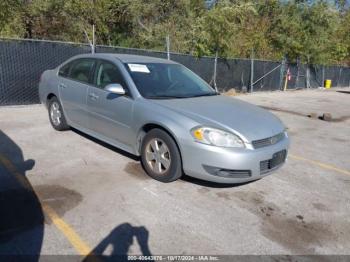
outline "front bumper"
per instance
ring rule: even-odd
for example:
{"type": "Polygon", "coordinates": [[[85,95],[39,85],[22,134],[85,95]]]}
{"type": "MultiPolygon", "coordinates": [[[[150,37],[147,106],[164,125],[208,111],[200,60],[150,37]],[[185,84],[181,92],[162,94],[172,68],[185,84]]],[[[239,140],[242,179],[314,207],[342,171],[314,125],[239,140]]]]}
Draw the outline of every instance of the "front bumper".
{"type": "Polygon", "coordinates": [[[276,153],[285,151],[287,152],[289,145],[289,138],[286,137],[276,144],[257,149],[247,148],[242,149],[232,148],[225,148],[202,144],[194,141],[184,143],[181,147],[184,173],[193,177],[209,181],[220,183],[242,183],[259,179],[268,175],[282,166],[285,161],[286,157],[279,164],[267,169],[264,165],[269,163],[269,160],[276,158],[276,153]]]}

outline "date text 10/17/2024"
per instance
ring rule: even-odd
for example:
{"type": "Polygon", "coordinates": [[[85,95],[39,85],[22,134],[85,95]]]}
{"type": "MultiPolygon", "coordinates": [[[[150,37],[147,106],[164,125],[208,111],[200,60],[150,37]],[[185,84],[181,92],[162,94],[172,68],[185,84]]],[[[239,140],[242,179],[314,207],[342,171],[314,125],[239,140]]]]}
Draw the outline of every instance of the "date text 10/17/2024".
{"type": "Polygon", "coordinates": [[[194,256],[188,255],[170,255],[162,256],[164,255],[155,256],[157,255],[151,256],[134,256],[130,255],[132,256],[128,256],[128,260],[131,261],[217,261],[220,259],[216,256],[204,255],[198,255],[194,256]]]}

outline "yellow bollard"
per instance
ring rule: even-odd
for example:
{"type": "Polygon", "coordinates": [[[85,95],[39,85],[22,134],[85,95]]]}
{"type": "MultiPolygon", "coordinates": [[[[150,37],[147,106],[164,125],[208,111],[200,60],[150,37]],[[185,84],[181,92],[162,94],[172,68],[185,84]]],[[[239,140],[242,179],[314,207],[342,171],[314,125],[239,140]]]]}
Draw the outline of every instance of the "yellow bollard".
{"type": "Polygon", "coordinates": [[[331,88],[332,82],[332,80],[328,79],[326,79],[325,82],[325,88],[327,89],[331,88]]]}

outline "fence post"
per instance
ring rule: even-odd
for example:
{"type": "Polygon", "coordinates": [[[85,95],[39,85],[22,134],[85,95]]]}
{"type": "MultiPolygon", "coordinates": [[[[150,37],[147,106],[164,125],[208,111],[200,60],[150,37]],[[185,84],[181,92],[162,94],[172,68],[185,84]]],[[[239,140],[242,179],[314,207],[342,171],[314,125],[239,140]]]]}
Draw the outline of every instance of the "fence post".
{"type": "Polygon", "coordinates": [[[325,77],[325,67],[326,66],[322,65],[322,81],[321,86],[324,87],[325,77]]]}
{"type": "Polygon", "coordinates": [[[306,88],[309,89],[310,87],[310,68],[308,63],[306,66],[306,88]]]}
{"type": "Polygon", "coordinates": [[[93,32],[92,39],[92,48],[91,46],[92,50],[92,54],[96,53],[95,52],[96,43],[95,42],[95,26],[93,23],[92,28],[93,32]]]}
{"type": "Polygon", "coordinates": [[[295,84],[295,89],[298,88],[299,81],[300,67],[300,59],[298,56],[297,61],[297,74],[295,84]]]}
{"type": "Polygon", "coordinates": [[[310,82],[310,57],[308,54],[307,58],[306,71],[306,88],[309,89],[311,87],[310,82]]]}
{"type": "Polygon", "coordinates": [[[284,89],[283,86],[283,81],[285,73],[286,59],[286,57],[284,56],[281,62],[280,73],[280,81],[279,85],[280,89],[284,89]]]}
{"type": "Polygon", "coordinates": [[[218,55],[218,51],[216,51],[216,53],[214,63],[214,68],[213,81],[214,87],[216,91],[217,93],[218,91],[216,82],[217,72],[217,63],[218,55]]]}
{"type": "Polygon", "coordinates": [[[91,49],[91,53],[94,54],[95,52],[95,26],[93,23],[92,28],[92,41],[91,41],[87,32],[83,27],[83,31],[89,43],[91,49]]]}
{"type": "Polygon", "coordinates": [[[168,34],[166,37],[166,41],[167,55],[167,59],[170,60],[170,38],[168,34]]]}
{"type": "Polygon", "coordinates": [[[341,87],[339,83],[340,83],[341,79],[342,72],[342,68],[340,65],[339,69],[339,73],[338,78],[337,87],[341,87]]]}
{"type": "Polygon", "coordinates": [[[251,54],[251,61],[250,72],[251,70],[250,79],[250,92],[253,93],[254,89],[253,84],[254,86],[254,50],[252,47],[251,54]]]}

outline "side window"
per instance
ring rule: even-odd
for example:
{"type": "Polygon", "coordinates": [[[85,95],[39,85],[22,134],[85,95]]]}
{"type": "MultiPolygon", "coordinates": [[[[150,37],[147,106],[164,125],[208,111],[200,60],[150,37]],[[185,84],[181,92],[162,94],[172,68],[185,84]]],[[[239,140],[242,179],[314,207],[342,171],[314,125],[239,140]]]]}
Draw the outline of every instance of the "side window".
{"type": "Polygon", "coordinates": [[[69,72],[72,64],[72,62],[70,62],[66,64],[59,69],[59,76],[66,77],[68,77],[69,72]]]}
{"type": "Polygon", "coordinates": [[[125,88],[123,89],[127,90],[127,87],[123,77],[120,71],[117,67],[117,66],[113,64],[108,62],[103,61],[101,62],[100,62],[96,70],[95,71],[95,85],[101,89],[105,88],[108,84],[120,84],[125,88]]]}
{"type": "Polygon", "coordinates": [[[80,60],[76,60],[74,64],[73,63],[72,68],[70,71],[69,77],[75,80],[77,80],[81,82],[89,83],[90,73],[92,68],[94,64],[94,60],[92,59],[78,59],[80,60]]]}

